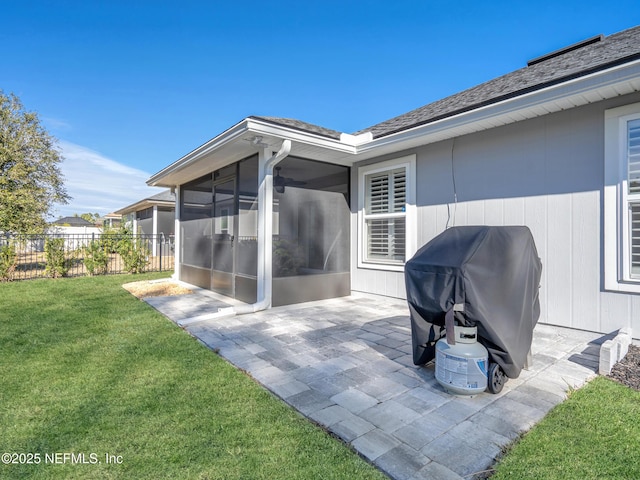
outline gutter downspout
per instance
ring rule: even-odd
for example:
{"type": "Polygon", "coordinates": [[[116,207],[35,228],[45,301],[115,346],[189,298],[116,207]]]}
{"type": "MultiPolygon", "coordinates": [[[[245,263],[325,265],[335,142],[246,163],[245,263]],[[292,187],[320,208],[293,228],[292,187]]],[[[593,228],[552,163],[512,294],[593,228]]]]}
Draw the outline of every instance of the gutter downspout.
{"type": "Polygon", "coordinates": [[[191,324],[203,321],[257,312],[270,308],[272,299],[272,250],[273,240],[272,236],[273,228],[273,169],[275,165],[288,156],[291,149],[291,140],[284,140],[278,152],[269,157],[269,147],[259,150],[258,182],[259,186],[258,195],[258,229],[257,302],[252,304],[221,308],[216,312],[201,315],[177,321],[178,325],[184,327],[191,324]]]}
{"type": "Polygon", "coordinates": [[[244,314],[258,312],[271,307],[272,297],[272,288],[273,216],[273,170],[276,164],[288,156],[291,150],[291,140],[285,138],[278,152],[267,158],[268,149],[262,149],[259,154],[259,167],[258,216],[258,241],[257,302],[253,304],[234,307],[234,314],[244,314]]]}

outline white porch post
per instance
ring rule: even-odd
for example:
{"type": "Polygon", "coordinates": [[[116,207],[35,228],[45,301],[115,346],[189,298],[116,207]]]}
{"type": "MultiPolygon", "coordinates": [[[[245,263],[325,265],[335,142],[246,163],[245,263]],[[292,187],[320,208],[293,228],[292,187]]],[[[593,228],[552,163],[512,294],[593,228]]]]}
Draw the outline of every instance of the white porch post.
{"type": "Polygon", "coordinates": [[[174,232],[174,270],[173,279],[180,279],[181,251],[180,247],[181,245],[181,237],[180,214],[181,210],[180,197],[180,186],[175,186],[175,209],[174,232]]]}
{"type": "Polygon", "coordinates": [[[157,254],[157,245],[158,223],[158,205],[153,205],[152,228],[153,240],[152,255],[155,257],[157,254]]]}

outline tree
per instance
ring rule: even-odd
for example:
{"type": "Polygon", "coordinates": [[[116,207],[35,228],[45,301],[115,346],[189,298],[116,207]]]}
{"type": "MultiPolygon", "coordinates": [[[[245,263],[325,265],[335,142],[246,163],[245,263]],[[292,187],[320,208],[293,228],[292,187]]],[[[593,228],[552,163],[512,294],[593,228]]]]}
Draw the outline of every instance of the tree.
{"type": "Polygon", "coordinates": [[[98,224],[102,216],[98,213],[84,213],[80,214],[74,213],[74,217],[79,217],[90,222],[94,224],[98,224]]]}
{"type": "Polygon", "coordinates": [[[42,126],[36,113],[26,111],[18,97],[13,94],[6,95],[0,89],[0,231],[8,232],[27,233],[43,231],[46,225],[46,218],[56,203],[66,204],[71,198],[67,195],[59,165],[63,158],[57,147],[57,140],[48,133],[42,126]]]}

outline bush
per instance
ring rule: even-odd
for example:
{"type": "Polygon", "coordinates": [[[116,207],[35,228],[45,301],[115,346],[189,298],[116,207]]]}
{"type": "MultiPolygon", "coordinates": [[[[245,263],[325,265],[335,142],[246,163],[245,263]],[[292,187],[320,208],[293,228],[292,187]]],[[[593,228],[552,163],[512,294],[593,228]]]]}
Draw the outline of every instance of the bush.
{"type": "Polygon", "coordinates": [[[73,260],[66,258],[65,245],[65,238],[46,238],[44,246],[46,262],[45,274],[54,278],[65,276],[70,268],[73,260]]]}
{"type": "Polygon", "coordinates": [[[101,240],[95,240],[89,243],[84,249],[84,264],[90,275],[99,275],[108,273],[109,259],[109,254],[111,247],[110,242],[101,240]]]}
{"type": "Polygon", "coordinates": [[[303,264],[302,254],[298,245],[297,244],[287,240],[278,240],[273,242],[273,275],[276,277],[297,276],[299,267],[303,264]]]}
{"type": "Polygon", "coordinates": [[[0,282],[11,281],[13,277],[13,273],[17,267],[18,259],[16,251],[14,245],[8,244],[0,247],[0,282]]]}
{"type": "Polygon", "coordinates": [[[122,226],[118,228],[109,227],[105,227],[101,236],[101,240],[103,243],[104,247],[108,253],[118,253],[118,250],[122,241],[133,234],[124,226],[122,226]]]}
{"type": "Polygon", "coordinates": [[[132,236],[125,236],[127,237],[122,237],[118,243],[118,253],[120,254],[126,273],[143,273],[146,269],[149,263],[148,259],[150,252],[142,239],[134,240],[132,236]]]}

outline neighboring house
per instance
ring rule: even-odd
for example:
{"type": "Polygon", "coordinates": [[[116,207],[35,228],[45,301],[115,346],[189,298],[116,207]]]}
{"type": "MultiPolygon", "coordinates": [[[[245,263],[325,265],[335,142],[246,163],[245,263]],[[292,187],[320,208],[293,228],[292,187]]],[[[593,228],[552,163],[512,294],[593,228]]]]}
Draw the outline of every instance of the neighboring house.
{"type": "Polygon", "coordinates": [[[114,213],[109,213],[102,218],[103,227],[106,228],[119,228],[121,224],[122,220],[122,215],[121,215],[114,213]]]}
{"type": "MultiPolygon", "coordinates": [[[[94,224],[80,217],[70,216],[60,218],[49,224],[47,231],[48,234],[61,235],[65,236],[65,249],[74,250],[84,247],[94,239],[101,235],[102,230],[94,224]]],[[[44,244],[42,244],[42,247],[38,246],[37,249],[43,248],[44,244]]]]}
{"type": "Polygon", "coordinates": [[[403,264],[417,249],[451,225],[527,225],[532,231],[544,267],[541,285],[541,322],[604,333],[631,326],[636,337],[640,332],[640,26],[606,37],[599,36],[531,61],[524,68],[356,133],[347,134],[290,119],[251,116],[245,119],[149,178],[148,184],[176,190],[176,275],[181,279],[248,302],[257,302],[259,308],[343,295],[356,291],[405,298],[403,264]]]}
{"type": "Polygon", "coordinates": [[[74,235],[83,234],[101,234],[101,229],[94,224],[80,217],[69,216],[60,218],[49,224],[48,232],[50,233],[74,235]]]}
{"type": "Polygon", "coordinates": [[[152,255],[157,255],[158,244],[173,237],[175,224],[175,195],[168,189],[157,194],[139,201],[121,209],[117,210],[114,214],[121,217],[123,223],[131,225],[133,233],[143,235],[155,235],[154,240],[152,243],[152,255]]]}

